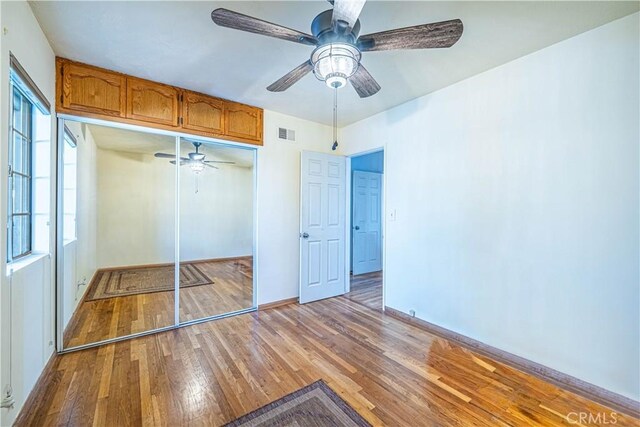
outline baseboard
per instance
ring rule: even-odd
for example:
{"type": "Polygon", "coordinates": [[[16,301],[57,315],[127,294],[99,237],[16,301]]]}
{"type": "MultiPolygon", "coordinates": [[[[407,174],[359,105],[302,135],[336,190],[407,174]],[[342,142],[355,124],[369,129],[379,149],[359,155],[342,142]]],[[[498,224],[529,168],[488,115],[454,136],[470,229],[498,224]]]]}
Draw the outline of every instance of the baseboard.
{"type": "Polygon", "coordinates": [[[293,304],[298,302],[298,297],[293,297],[295,298],[290,298],[272,302],[271,303],[261,304],[258,306],[258,310],[262,310],[271,309],[284,306],[286,305],[293,304]]]}
{"type": "MultiPolygon", "coordinates": [[[[166,263],[140,264],[135,265],[115,266],[98,268],[96,272],[103,272],[116,271],[126,269],[130,270],[135,269],[141,269],[161,267],[165,267],[174,266],[176,262],[170,262],[166,263]]],[[[180,261],[180,263],[185,264],[193,264],[215,262],[223,262],[250,259],[254,257],[251,255],[246,255],[244,256],[226,257],[220,258],[202,259],[198,259],[186,261],[180,261]]]]}
{"type": "Polygon", "coordinates": [[[559,387],[633,417],[640,418],[640,402],[610,391],[540,364],[502,350],[418,318],[413,317],[396,309],[385,306],[384,313],[440,337],[509,366],[553,384],[559,387]]]}

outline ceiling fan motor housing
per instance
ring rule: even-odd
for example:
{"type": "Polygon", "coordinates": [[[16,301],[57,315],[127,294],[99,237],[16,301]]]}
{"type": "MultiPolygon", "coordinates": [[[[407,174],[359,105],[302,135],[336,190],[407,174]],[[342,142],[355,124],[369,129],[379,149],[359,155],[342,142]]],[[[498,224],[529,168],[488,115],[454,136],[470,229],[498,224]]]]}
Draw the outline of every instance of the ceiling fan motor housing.
{"type": "Polygon", "coordinates": [[[312,22],[311,27],[311,32],[318,41],[320,45],[337,42],[355,44],[360,32],[360,22],[358,19],[349,32],[348,29],[348,24],[343,21],[338,22],[337,28],[334,28],[332,21],[333,9],[329,9],[317,15],[312,22]]]}

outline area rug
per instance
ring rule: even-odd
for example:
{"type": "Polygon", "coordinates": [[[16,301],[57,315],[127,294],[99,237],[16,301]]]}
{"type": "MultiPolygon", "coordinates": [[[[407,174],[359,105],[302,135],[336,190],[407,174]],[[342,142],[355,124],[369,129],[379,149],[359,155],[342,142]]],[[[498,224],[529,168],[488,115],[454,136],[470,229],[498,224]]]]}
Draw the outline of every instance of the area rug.
{"type": "Polygon", "coordinates": [[[241,417],[230,423],[226,424],[227,427],[250,427],[257,426],[264,427],[271,426],[294,427],[330,427],[371,426],[368,422],[363,418],[321,380],[314,383],[241,417]]]}
{"type": "MultiPolygon", "coordinates": [[[[174,275],[175,269],[174,265],[140,267],[98,271],[90,286],[85,301],[89,301],[147,293],[167,291],[174,291],[174,275]]],[[[195,264],[183,263],[180,267],[180,288],[212,284],[212,280],[203,273],[195,264]]]]}

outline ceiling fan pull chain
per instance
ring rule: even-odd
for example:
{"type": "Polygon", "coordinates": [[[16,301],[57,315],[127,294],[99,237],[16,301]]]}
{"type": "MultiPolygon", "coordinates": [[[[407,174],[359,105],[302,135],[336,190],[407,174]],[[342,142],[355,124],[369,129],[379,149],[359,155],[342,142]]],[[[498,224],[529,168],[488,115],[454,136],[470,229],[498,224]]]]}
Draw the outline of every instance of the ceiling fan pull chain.
{"type": "Polygon", "coordinates": [[[337,128],[338,106],[338,87],[334,87],[334,94],[333,117],[333,137],[334,141],[332,146],[332,150],[335,151],[336,150],[338,146],[337,135],[337,128]]]}

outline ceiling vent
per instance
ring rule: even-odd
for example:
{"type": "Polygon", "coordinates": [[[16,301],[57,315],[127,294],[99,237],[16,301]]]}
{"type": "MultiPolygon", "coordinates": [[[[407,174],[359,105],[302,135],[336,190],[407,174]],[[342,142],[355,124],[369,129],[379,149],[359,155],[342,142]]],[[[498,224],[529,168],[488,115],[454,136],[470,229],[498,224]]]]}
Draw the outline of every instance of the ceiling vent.
{"type": "Polygon", "coordinates": [[[295,141],[295,131],[290,129],[282,128],[278,128],[278,138],[281,139],[286,140],[295,141]]]}

